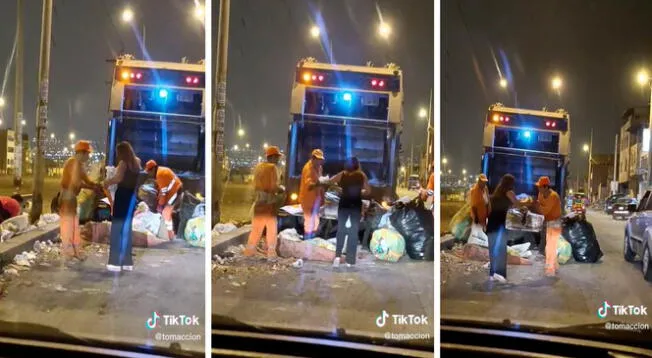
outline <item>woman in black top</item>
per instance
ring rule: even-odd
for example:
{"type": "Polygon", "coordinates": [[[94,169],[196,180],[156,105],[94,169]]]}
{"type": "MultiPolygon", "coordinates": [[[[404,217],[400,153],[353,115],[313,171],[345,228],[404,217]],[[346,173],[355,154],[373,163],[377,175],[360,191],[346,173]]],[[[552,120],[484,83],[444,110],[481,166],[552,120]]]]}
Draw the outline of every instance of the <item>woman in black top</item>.
{"type": "Polygon", "coordinates": [[[488,245],[490,261],[489,276],[490,280],[494,280],[502,282],[506,282],[507,257],[507,242],[506,219],[508,210],[514,205],[519,205],[514,192],[515,180],[514,176],[510,174],[506,174],[501,179],[490,198],[490,206],[491,210],[488,217],[487,227],[488,245]]]}
{"type": "Polygon", "coordinates": [[[132,241],[131,232],[133,215],[136,204],[136,190],[138,178],[141,168],[141,161],[135,154],[131,145],[127,142],[122,142],[116,147],[118,163],[116,174],[114,177],[105,181],[104,185],[105,189],[114,184],[118,185],[115,195],[113,207],[110,240],[110,249],[109,262],[106,267],[110,271],[133,271],[132,248],[132,241]]]}
{"type": "Polygon", "coordinates": [[[338,184],[342,189],[342,194],[339,201],[338,210],[338,228],[337,233],[336,256],[333,263],[334,268],[339,266],[345,240],[347,243],[346,260],[347,266],[355,265],[357,250],[359,229],[362,213],[362,196],[370,192],[370,189],[366,175],[360,168],[359,162],[356,156],[348,159],[344,170],[332,178],[331,182],[338,184]]]}

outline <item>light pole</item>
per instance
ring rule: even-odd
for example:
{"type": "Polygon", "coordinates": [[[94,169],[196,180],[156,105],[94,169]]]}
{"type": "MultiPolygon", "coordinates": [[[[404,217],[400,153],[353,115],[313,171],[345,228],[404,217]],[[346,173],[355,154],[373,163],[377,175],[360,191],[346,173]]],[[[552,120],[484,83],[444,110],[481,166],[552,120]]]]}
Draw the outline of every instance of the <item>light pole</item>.
{"type": "MultiPolygon", "coordinates": [[[[411,177],[414,173],[414,139],[411,144],[410,165],[409,170],[409,174],[411,177]]],[[[422,120],[426,118],[428,113],[426,109],[424,108],[420,108],[418,114],[418,120],[422,120]]],[[[418,131],[418,121],[415,121],[415,135],[413,135],[413,139],[417,137],[416,135],[418,131]]]]}
{"type": "Polygon", "coordinates": [[[215,66],[216,70],[214,91],[215,91],[214,105],[212,115],[212,141],[213,145],[212,170],[213,181],[212,190],[212,226],[219,223],[221,215],[221,204],[223,192],[223,184],[222,173],[224,162],[224,133],[226,101],[227,71],[229,29],[230,11],[230,0],[220,0],[219,5],[218,34],[217,51],[215,66]]]}
{"type": "Polygon", "coordinates": [[[590,140],[589,144],[584,144],[583,149],[584,152],[588,153],[589,157],[588,158],[588,165],[587,186],[587,191],[589,198],[589,200],[592,200],[592,189],[591,185],[592,173],[591,174],[592,166],[592,143],[593,131],[591,128],[590,140]]]}
{"type": "Polygon", "coordinates": [[[242,138],[242,136],[243,138],[245,134],[245,130],[243,128],[239,128],[238,131],[238,136],[242,138]]]}

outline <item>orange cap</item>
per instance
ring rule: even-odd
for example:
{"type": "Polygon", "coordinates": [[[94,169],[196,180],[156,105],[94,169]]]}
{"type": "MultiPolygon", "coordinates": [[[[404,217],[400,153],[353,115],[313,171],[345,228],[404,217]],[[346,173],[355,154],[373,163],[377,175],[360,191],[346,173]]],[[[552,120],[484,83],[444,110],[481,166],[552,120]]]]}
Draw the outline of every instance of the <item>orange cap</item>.
{"type": "Polygon", "coordinates": [[[486,175],[485,174],[481,174],[478,176],[478,180],[484,182],[488,182],[488,179],[486,175]]]}
{"type": "Polygon", "coordinates": [[[276,146],[269,146],[265,151],[266,158],[267,157],[276,156],[280,156],[282,155],[278,147],[276,146]]]}
{"type": "Polygon", "coordinates": [[[324,155],[322,150],[318,149],[314,149],[312,152],[312,157],[314,157],[321,160],[324,160],[324,155]]]}
{"type": "Polygon", "coordinates": [[[551,184],[549,177],[545,176],[541,176],[543,177],[540,177],[536,184],[537,187],[546,186],[550,186],[550,182],[551,184]]]}
{"type": "Polygon", "coordinates": [[[85,152],[90,153],[92,150],[91,146],[89,141],[83,140],[81,140],[77,142],[74,148],[75,152],[85,152]]]}
{"type": "Polygon", "coordinates": [[[148,172],[150,171],[157,166],[157,164],[154,160],[150,160],[146,163],[145,167],[145,171],[148,172]]]}

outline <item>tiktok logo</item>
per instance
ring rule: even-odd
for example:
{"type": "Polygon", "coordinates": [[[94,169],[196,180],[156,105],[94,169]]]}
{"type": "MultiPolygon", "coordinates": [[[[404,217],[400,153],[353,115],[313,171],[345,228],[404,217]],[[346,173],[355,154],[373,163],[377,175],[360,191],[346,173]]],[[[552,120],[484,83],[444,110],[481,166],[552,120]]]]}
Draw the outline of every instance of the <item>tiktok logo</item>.
{"type": "Polygon", "coordinates": [[[602,306],[598,308],[597,312],[597,316],[602,319],[606,318],[608,314],[608,310],[612,307],[607,301],[604,301],[602,306]]]}
{"type": "Polygon", "coordinates": [[[379,327],[383,327],[386,323],[386,318],[390,317],[389,316],[389,314],[384,310],[383,310],[380,316],[377,317],[376,321],[376,325],[379,327]]]}
{"type": "Polygon", "coordinates": [[[159,321],[161,317],[160,316],[155,310],[152,314],[152,317],[151,317],[147,319],[146,324],[147,329],[152,330],[158,325],[158,321],[159,321]]]}

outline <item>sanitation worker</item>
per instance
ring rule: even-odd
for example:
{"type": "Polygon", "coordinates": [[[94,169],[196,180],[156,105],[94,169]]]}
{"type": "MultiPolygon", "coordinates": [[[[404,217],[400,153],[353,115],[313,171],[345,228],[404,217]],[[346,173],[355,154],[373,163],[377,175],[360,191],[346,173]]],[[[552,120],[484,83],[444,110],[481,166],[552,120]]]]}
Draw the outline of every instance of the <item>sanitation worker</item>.
{"type": "Polygon", "coordinates": [[[557,253],[557,243],[562,231],[561,220],[562,214],[561,205],[561,200],[558,194],[550,188],[550,179],[546,176],[541,176],[536,184],[539,192],[535,205],[535,210],[544,216],[544,220],[546,232],[545,257],[545,276],[555,276],[558,270],[557,253]]]}
{"type": "Polygon", "coordinates": [[[82,189],[102,190],[98,184],[92,182],[88,177],[84,170],[83,166],[88,162],[92,149],[89,142],[81,139],[74,147],[75,154],[64,163],[59,195],[60,233],[62,243],[63,255],[68,260],[75,258],[83,261],[85,258],[81,250],[81,235],[79,225],[79,217],[77,211],[77,197],[82,189]]]}
{"type": "Polygon", "coordinates": [[[263,234],[264,229],[267,249],[267,257],[272,259],[277,257],[276,247],[277,243],[277,212],[278,194],[283,193],[285,189],[280,183],[277,165],[282,156],[278,147],[274,146],[270,146],[265,151],[266,157],[266,161],[257,165],[254,171],[254,180],[255,198],[252,222],[252,227],[244,254],[246,256],[253,256],[256,252],[256,247],[263,234]]]}
{"type": "Polygon", "coordinates": [[[175,236],[173,225],[173,220],[172,216],[174,207],[178,200],[182,189],[182,182],[170,168],[159,166],[154,160],[150,160],[146,163],[145,167],[148,177],[155,180],[159,190],[157,206],[157,211],[162,214],[168,232],[168,236],[171,241],[175,236]]]}
{"type": "Polygon", "coordinates": [[[320,221],[319,216],[320,208],[324,200],[324,192],[323,188],[320,184],[320,177],[322,176],[324,157],[323,151],[319,149],[314,149],[311,154],[311,158],[305,165],[302,170],[299,194],[299,202],[303,211],[304,221],[304,239],[311,239],[316,237],[320,221]]]}

